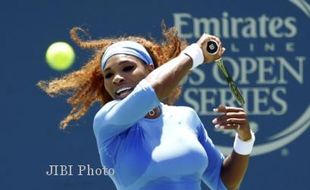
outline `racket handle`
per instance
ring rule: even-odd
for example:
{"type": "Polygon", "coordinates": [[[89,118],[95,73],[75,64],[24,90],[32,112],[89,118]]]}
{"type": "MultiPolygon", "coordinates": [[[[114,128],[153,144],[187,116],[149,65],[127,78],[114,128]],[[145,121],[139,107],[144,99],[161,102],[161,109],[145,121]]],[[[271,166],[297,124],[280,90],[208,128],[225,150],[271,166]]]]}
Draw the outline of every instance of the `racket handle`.
{"type": "Polygon", "coordinates": [[[208,41],[206,49],[208,53],[212,55],[213,54],[217,53],[218,49],[218,45],[215,41],[211,40],[212,41],[208,41]]]}

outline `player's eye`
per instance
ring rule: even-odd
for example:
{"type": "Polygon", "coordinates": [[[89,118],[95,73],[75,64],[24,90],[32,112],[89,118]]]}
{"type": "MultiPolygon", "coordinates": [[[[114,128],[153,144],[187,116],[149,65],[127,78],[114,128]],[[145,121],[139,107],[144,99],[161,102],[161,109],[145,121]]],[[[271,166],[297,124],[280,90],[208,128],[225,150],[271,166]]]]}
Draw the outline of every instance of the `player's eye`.
{"type": "Polygon", "coordinates": [[[104,77],[106,79],[110,79],[113,75],[113,73],[109,72],[105,74],[104,77]]]}
{"type": "Polygon", "coordinates": [[[130,65],[129,66],[125,66],[123,69],[123,72],[129,72],[133,70],[134,66],[130,65]]]}

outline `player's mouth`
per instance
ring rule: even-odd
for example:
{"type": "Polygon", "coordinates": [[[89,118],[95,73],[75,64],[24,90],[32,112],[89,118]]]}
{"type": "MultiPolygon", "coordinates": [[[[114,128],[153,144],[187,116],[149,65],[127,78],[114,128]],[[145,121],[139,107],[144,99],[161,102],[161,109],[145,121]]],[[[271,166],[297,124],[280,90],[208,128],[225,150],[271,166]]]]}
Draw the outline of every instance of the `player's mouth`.
{"type": "Polygon", "coordinates": [[[116,94],[117,99],[122,99],[129,95],[134,88],[132,87],[124,87],[120,88],[115,91],[115,96],[116,94]]]}

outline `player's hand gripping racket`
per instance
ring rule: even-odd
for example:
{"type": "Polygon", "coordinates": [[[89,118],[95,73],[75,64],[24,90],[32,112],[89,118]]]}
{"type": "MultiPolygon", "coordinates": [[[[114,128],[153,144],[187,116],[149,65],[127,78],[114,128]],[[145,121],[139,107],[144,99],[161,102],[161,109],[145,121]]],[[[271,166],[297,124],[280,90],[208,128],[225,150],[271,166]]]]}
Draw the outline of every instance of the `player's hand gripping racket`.
{"type": "MultiPolygon", "coordinates": [[[[233,80],[227,69],[224,64],[222,58],[218,58],[220,59],[215,60],[215,62],[220,69],[221,72],[225,78],[230,88],[233,95],[240,105],[243,106],[245,102],[243,97],[241,94],[239,89],[233,80]]],[[[207,52],[211,54],[215,54],[218,50],[218,46],[216,42],[214,41],[209,41],[207,44],[207,52]]]]}

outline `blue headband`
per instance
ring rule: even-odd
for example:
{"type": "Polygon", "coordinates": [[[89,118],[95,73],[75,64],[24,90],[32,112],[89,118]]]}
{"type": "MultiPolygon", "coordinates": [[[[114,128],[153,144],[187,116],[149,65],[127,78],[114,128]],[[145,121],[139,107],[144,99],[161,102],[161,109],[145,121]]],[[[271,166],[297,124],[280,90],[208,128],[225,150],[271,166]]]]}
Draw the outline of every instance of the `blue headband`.
{"type": "Polygon", "coordinates": [[[146,49],[140,44],[136,42],[130,41],[121,41],[113,44],[108,47],[102,57],[101,62],[101,67],[102,71],[104,69],[109,58],[117,54],[122,54],[131,55],[136,57],[144,61],[145,64],[149,65],[153,65],[153,63],[152,59],[146,49]]]}

